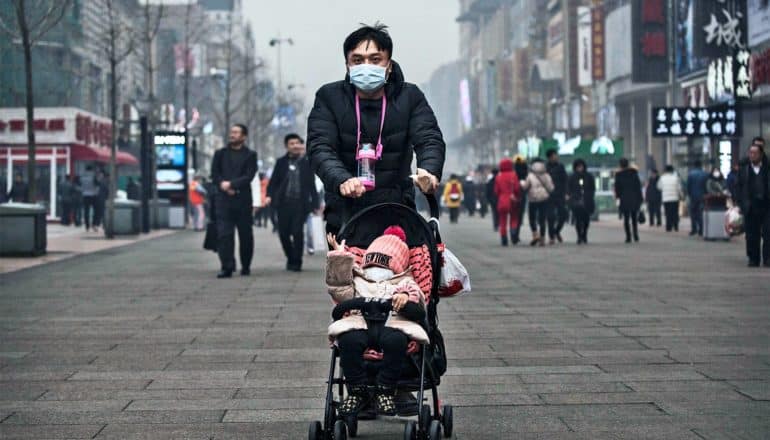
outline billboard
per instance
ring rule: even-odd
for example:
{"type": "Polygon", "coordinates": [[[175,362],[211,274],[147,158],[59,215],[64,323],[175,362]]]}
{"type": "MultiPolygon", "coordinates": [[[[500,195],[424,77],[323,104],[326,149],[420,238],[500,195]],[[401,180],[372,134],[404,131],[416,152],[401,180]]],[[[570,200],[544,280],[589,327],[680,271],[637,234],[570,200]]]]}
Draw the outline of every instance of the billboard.
{"type": "Polygon", "coordinates": [[[736,107],[727,104],[718,106],[702,107],[653,107],[651,119],[653,125],[652,131],[653,137],[665,137],[740,136],[742,127],[740,113],[736,107]]]}
{"type": "Polygon", "coordinates": [[[187,169],[187,159],[186,136],[184,132],[159,131],[155,133],[153,140],[156,166],[156,184],[161,197],[170,199],[177,202],[186,200],[187,181],[186,177],[187,169]]]}
{"type": "Polygon", "coordinates": [[[666,2],[662,0],[632,0],[632,81],[636,83],[668,82],[668,60],[667,35],[668,21],[666,11],[666,2]]]}
{"type": "Polygon", "coordinates": [[[578,45],[577,49],[578,65],[578,85],[582,87],[589,86],[593,84],[592,69],[592,58],[591,54],[592,48],[591,10],[587,7],[578,7],[578,26],[577,31],[578,45]]]}

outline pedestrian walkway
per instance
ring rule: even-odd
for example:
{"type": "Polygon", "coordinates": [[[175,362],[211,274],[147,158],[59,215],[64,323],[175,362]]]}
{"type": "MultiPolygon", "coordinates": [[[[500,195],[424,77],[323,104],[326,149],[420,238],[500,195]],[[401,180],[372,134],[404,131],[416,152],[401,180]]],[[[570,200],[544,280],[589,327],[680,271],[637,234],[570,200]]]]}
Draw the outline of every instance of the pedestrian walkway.
{"type": "MultiPolygon", "coordinates": [[[[443,401],[455,405],[455,439],[764,439],[770,437],[770,270],[746,268],[742,247],[731,243],[712,243],[642,230],[640,244],[627,245],[618,226],[592,225],[588,246],[576,247],[572,228],[567,227],[563,246],[501,248],[488,220],[461,218],[458,225],[443,224],[442,233],[451,249],[466,263],[473,277],[473,294],[441,302],[439,311],[451,366],[441,386],[443,401]]],[[[277,237],[266,230],[255,230],[256,252],[253,276],[214,280],[218,265],[215,254],[201,250],[202,233],[185,232],[0,276],[0,438],[193,439],[303,439],[310,420],[321,419],[329,354],[325,333],[331,307],[323,286],[323,256],[309,257],[301,274],[286,273],[277,237]]],[[[366,439],[402,439],[403,421],[385,420],[359,424],[359,436],[366,439]]]]}
{"type": "Polygon", "coordinates": [[[81,255],[119,247],[138,242],[158,238],[173,233],[173,230],[154,230],[147,234],[131,236],[118,236],[111,240],[106,239],[103,232],[87,232],[81,227],[64,226],[59,224],[47,224],[47,254],[35,257],[24,257],[0,258],[0,274],[15,271],[81,255]]]}

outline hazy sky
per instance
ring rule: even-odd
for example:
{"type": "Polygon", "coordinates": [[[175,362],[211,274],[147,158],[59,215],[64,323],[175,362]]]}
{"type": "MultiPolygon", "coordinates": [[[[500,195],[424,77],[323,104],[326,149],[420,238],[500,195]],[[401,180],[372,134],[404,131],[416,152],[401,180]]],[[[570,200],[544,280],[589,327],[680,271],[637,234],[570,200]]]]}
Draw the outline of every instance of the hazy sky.
{"type": "Polygon", "coordinates": [[[254,30],[258,55],[264,57],[269,64],[272,75],[276,74],[276,49],[269,46],[269,40],[280,33],[281,37],[291,37],[294,41],[294,46],[285,45],[282,50],[283,84],[305,84],[305,94],[311,99],[318,87],[325,83],[343,79],[345,73],[342,46],[345,37],[362,23],[371,24],[378,20],[388,25],[391,36],[394,41],[394,58],[402,66],[407,81],[419,84],[426,81],[435,68],[458,57],[459,33],[456,19],[460,3],[456,0],[391,0],[381,1],[343,0],[243,0],[244,14],[250,20],[254,30]]]}

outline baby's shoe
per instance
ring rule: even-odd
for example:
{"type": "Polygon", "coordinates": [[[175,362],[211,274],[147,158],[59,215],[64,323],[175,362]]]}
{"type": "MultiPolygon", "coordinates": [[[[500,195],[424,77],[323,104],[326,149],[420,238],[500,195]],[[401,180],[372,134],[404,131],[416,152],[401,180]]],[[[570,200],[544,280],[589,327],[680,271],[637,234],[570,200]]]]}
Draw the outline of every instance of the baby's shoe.
{"type": "Polygon", "coordinates": [[[390,387],[378,386],[374,399],[375,401],[375,407],[378,415],[393,416],[397,414],[394,398],[396,389],[390,387]]]}
{"type": "Polygon", "coordinates": [[[369,398],[369,394],[366,385],[350,385],[348,388],[348,394],[342,403],[339,408],[339,414],[343,416],[352,415],[356,415],[367,402],[369,398]]]}

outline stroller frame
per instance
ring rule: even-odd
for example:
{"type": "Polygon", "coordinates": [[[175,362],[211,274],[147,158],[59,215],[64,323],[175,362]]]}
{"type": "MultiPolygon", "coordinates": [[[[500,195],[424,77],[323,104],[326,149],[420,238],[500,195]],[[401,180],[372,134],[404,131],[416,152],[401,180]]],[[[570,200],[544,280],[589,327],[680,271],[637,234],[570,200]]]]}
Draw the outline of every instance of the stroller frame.
{"type": "MultiPolygon", "coordinates": [[[[440,277],[440,261],[438,247],[441,243],[438,221],[439,212],[438,203],[434,195],[426,195],[431,211],[431,219],[427,222],[414,210],[404,205],[391,203],[379,204],[366,208],[352,217],[346,215],[350,220],[345,223],[338,235],[343,236],[349,225],[368,212],[378,209],[389,208],[407,209],[422,220],[425,226],[430,230],[431,268],[433,275],[432,293],[423,324],[431,338],[431,344],[421,344],[419,352],[409,355],[409,361],[419,370],[419,383],[415,383],[415,379],[399,381],[397,385],[398,390],[418,393],[417,400],[418,408],[417,421],[411,419],[405,424],[404,440],[437,440],[443,436],[447,438],[451,437],[453,429],[453,409],[451,405],[442,405],[437,390],[441,378],[434,369],[432,363],[425,358],[434,353],[430,346],[436,343],[433,330],[438,331],[436,307],[439,301],[438,288],[440,277]],[[431,389],[432,405],[428,406],[425,394],[427,388],[431,389]]],[[[319,421],[311,422],[309,430],[309,440],[346,440],[348,435],[355,438],[358,433],[358,415],[342,416],[338,415],[338,409],[344,399],[346,382],[341,368],[337,369],[339,350],[335,344],[332,349],[328,379],[323,424],[319,421]],[[337,385],[337,399],[333,396],[337,385]]]]}

